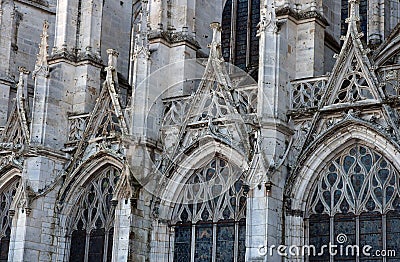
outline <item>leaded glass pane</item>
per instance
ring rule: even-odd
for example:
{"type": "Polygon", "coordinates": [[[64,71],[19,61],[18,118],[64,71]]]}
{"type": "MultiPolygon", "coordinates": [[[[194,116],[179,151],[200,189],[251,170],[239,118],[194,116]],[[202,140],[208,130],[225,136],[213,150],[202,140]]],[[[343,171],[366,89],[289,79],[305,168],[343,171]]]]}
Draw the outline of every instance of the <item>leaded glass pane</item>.
{"type": "Polygon", "coordinates": [[[9,212],[12,202],[20,183],[20,179],[14,179],[0,194],[0,237],[1,235],[0,244],[0,261],[8,261],[8,256],[10,239],[11,231],[11,216],[9,216],[9,212]]]}
{"type": "MultiPolygon", "coordinates": [[[[356,219],[354,214],[337,214],[334,219],[334,235],[335,245],[347,247],[349,245],[356,245],[356,219]],[[341,234],[345,234],[348,240],[344,243],[338,243],[337,236],[341,234]]],[[[335,261],[339,262],[346,261],[355,261],[356,255],[358,255],[354,252],[348,252],[346,255],[346,251],[340,253],[340,250],[338,250],[338,255],[335,257],[335,261]]]]}
{"type": "Polygon", "coordinates": [[[258,24],[260,21],[260,0],[227,0],[223,11],[222,24],[222,51],[225,61],[233,64],[242,69],[250,72],[253,78],[257,78],[257,74],[253,73],[258,71],[251,72],[252,69],[258,68],[259,52],[259,39],[257,35],[258,28],[258,24]],[[232,29],[232,17],[236,18],[234,24],[236,27],[232,29]],[[235,7],[235,9],[232,8],[232,1],[235,7]],[[234,39],[234,43],[230,42],[234,39]],[[235,13],[232,13],[233,9],[235,13]],[[230,57],[231,53],[233,57],[230,57]]]}
{"type": "Polygon", "coordinates": [[[392,250],[396,251],[395,256],[389,257],[387,259],[388,262],[396,262],[400,261],[400,249],[399,251],[400,243],[400,213],[398,212],[389,212],[386,217],[387,225],[386,231],[387,233],[387,245],[386,249],[388,250],[392,250]]]}
{"type": "MultiPolygon", "coordinates": [[[[374,250],[383,250],[382,229],[382,216],[377,213],[365,213],[360,216],[360,246],[362,247],[368,245],[372,246],[374,250]]],[[[382,261],[382,258],[364,257],[361,251],[360,261],[382,261]]]]}
{"type": "MultiPolygon", "coordinates": [[[[323,244],[328,244],[330,239],[334,239],[335,244],[339,244],[336,238],[339,234],[345,234],[348,242],[341,244],[346,247],[359,243],[360,255],[359,261],[383,261],[382,256],[363,256],[362,247],[372,246],[372,255],[377,250],[383,250],[386,242],[386,250],[396,250],[400,244],[400,220],[399,216],[400,204],[398,171],[394,168],[390,161],[379,153],[363,145],[356,145],[345,150],[325,165],[314,185],[308,201],[308,207],[305,214],[310,218],[309,237],[310,244],[316,245],[317,249],[323,244]],[[386,231],[383,226],[386,213],[386,231]],[[333,222],[330,226],[329,219],[333,222]]],[[[345,254],[335,256],[333,261],[356,261],[354,254],[345,254]]],[[[310,257],[310,261],[322,261],[329,260],[328,256],[325,259],[310,257]]],[[[397,261],[398,257],[393,258],[387,257],[387,261],[397,261]]]]}
{"type": "Polygon", "coordinates": [[[238,253],[238,257],[237,262],[245,262],[246,244],[245,246],[246,236],[246,221],[243,219],[239,224],[239,234],[238,253]]]}
{"type": "Polygon", "coordinates": [[[221,225],[217,225],[217,246],[216,261],[219,262],[226,262],[233,261],[234,257],[234,253],[235,233],[235,225],[233,224],[219,224],[221,225]]]}
{"type": "Polygon", "coordinates": [[[10,237],[8,236],[1,238],[0,243],[0,260],[1,262],[5,261],[4,262],[8,261],[8,255],[9,249],[10,237]]]}
{"type": "Polygon", "coordinates": [[[93,230],[90,235],[89,244],[88,261],[90,262],[94,262],[103,261],[104,244],[105,238],[105,234],[104,229],[96,229],[98,230],[93,230]]]}
{"type": "Polygon", "coordinates": [[[107,257],[107,262],[111,262],[112,260],[112,256],[113,240],[114,228],[110,229],[108,238],[107,257]]]}
{"type": "Polygon", "coordinates": [[[177,262],[185,262],[190,261],[191,253],[191,238],[192,228],[189,224],[189,226],[177,226],[175,229],[175,233],[174,254],[174,261],[177,262]]]}
{"type": "MultiPolygon", "coordinates": [[[[323,245],[327,245],[330,241],[330,220],[328,216],[323,215],[321,216],[314,216],[310,217],[309,222],[309,244],[316,247],[317,253],[321,249],[323,245]]],[[[316,254],[312,254],[309,258],[309,262],[322,262],[329,261],[329,255],[326,251],[321,257],[316,254]]]]}
{"type": "Polygon", "coordinates": [[[196,233],[195,254],[195,262],[210,262],[212,258],[213,235],[213,230],[212,225],[206,225],[197,225],[196,228],[196,233]]]}
{"type": "Polygon", "coordinates": [[[85,254],[86,236],[86,232],[83,230],[75,230],[72,234],[71,240],[70,257],[70,261],[84,261],[85,254]]]}

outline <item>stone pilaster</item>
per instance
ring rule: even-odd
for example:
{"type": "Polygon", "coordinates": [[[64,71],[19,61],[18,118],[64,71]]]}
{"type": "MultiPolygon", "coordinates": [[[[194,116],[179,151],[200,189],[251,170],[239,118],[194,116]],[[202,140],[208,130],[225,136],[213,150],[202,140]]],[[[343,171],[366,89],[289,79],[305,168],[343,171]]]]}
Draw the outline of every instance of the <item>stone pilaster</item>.
{"type": "Polygon", "coordinates": [[[146,123],[146,118],[148,114],[149,104],[149,89],[150,87],[147,78],[150,73],[150,65],[151,67],[148,34],[149,25],[148,22],[148,1],[142,1],[141,22],[139,32],[136,37],[134,52],[132,58],[134,62],[132,74],[132,108],[131,131],[132,135],[139,137],[143,137],[146,133],[145,127],[146,123]]]}
{"type": "Polygon", "coordinates": [[[260,150],[262,161],[257,172],[264,178],[249,194],[248,205],[248,217],[247,236],[248,242],[247,257],[248,261],[281,261],[282,258],[278,256],[276,252],[271,256],[269,252],[269,246],[279,246],[282,242],[282,212],[284,183],[287,172],[281,159],[284,157],[291,132],[288,127],[286,114],[288,109],[288,97],[287,82],[290,78],[288,73],[292,70],[295,63],[296,52],[295,50],[296,42],[292,39],[297,30],[297,25],[289,18],[279,21],[276,16],[275,0],[262,0],[261,5],[261,21],[259,25],[260,51],[259,74],[258,115],[261,126],[260,139],[260,150]],[[267,251],[259,249],[263,246],[267,251]]]}
{"type": "Polygon", "coordinates": [[[10,74],[12,69],[10,67],[12,58],[11,53],[13,52],[12,47],[12,36],[14,16],[15,11],[14,8],[14,1],[2,1],[0,4],[0,60],[2,61],[0,64],[0,127],[4,127],[6,125],[9,111],[10,109],[9,107],[11,103],[8,101],[13,97],[10,97],[10,92],[13,85],[15,84],[14,79],[11,78],[10,74]]]}

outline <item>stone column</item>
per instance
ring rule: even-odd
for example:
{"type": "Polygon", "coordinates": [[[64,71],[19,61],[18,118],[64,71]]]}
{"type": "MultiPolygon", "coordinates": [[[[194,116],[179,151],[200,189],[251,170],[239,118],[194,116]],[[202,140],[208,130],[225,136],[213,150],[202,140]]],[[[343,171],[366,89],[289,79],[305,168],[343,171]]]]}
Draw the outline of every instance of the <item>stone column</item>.
{"type": "MultiPolygon", "coordinates": [[[[63,169],[63,165],[67,160],[66,155],[58,150],[62,147],[66,134],[66,123],[60,112],[61,108],[58,104],[62,99],[61,92],[53,86],[50,93],[49,76],[49,68],[47,60],[47,37],[48,23],[44,22],[43,31],[41,38],[40,49],[33,74],[35,80],[34,93],[34,101],[32,109],[31,134],[30,141],[31,150],[29,155],[25,159],[22,174],[22,195],[17,212],[15,243],[10,250],[10,257],[12,257],[12,261],[52,261],[55,250],[55,230],[54,210],[57,193],[57,189],[50,191],[46,191],[46,187],[52,184],[61,173],[63,169]]],[[[26,88],[22,88],[17,91],[23,94],[26,88]]]]}
{"type": "Polygon", "coordinates": [[[10,110],[9,105],[12,105],[9,100],[11,87],[15,85],[15,81],[10,76],[11,69],[10,67],[11,63],[12,43],[12,36],[14,16],[15,11],[14,8],[14,1],[3,1],[0,5],[0,60],[2,61],[0,64],[0,129],[6,125],[9,111],[10,110]]]}
{"type": "Polygon", "coordinates": [[[127,199],[121,199],[118,204],[115,213],[115,223],[116,227],[114,229],[113,245],[112,260],[116,262],[119,261],[128,261],[130,236],[131,207],[131,202],[127,199]]]}
{"type": "Polygon", "coordinates": [[[10,108],[9,109],[10,91],[10,85],[13,83],[4,83],[0,82],[0,128],[6,127],[5,126],[7,122],[8,116],[8,115],[10,108]]]}
{"type": "Polygon", "coordinates": [[[15,9],[14,1],[2,1],[0,5],[0,60],[2,61],[0,64],[0,78],[9,80],[10,76],[11,68],[10,69],[11,63],[11,55],[14,51],[12,46],[13,30],[14,19],[15,9]]]}
{"type": "Polygon", "coordinates": [[[368,0],[368,37],[367,35],[368,40],[368,44],[372,46],[377,46],[382,43],[383,39],[383,35],[381,29],[381,9],[385,6],[380,4],[381,0],[368,0]]]}
{"type": "Polygon", "coordinates": [[[134,64],[132,74],[132,106],[131,132],[133,136],[142,137],[146,134],[146,117],[148,116],[149,102],[149,86],[147,77],[150,75],[150,55],[148,37],[148,30],[149,26],[148,21],[148,1],[142,1],[142,5],[140,30],[136,37],[133,58],[134,64]]]}
{"type": "Polygon", "coordinates": [[[57,0],[56,19],[56,24],[55,39],[54,48],[53,52],[59,52],[64,49],[70,51],[74,50],[76,46],[76,39],[77,21],[79,9],[78,0],[57,0]]]}
{"type": "Polygon", "coordinates": [[[100,49],[101,30],[102,22],[103,5],[103,1],[97,0],[92,1],[82,1],[82,17],[80,27],[80,47],[82,52],[88,52],[93,55],[99,55],[100,49]]]}
{"type": "Polygon", "coordinates": [[[280,29],[273,0],[262,0],[261,5],[261,21],[259,25],[260,48],[258,104],[257,111],[261,127],[260,140],[260,147],[261,162],[257,171],[262,179],[249,194],[248,204],[247,239],[248,246],[246,261],[279,261],[283,259],[275,252],[270,252],[271,248],[277,247],[282,244],[282,221],[283,189],[287,173],[283,161],[291,131],[288,127],[286,114],[288,109],[288,97],[287,82],[289,78],[288,72],[296,71],[293,67],[296,58],[295,47],[296,43],[293,37],[297,30],[296,26],[290,19],[286,19],[280,29]]]}

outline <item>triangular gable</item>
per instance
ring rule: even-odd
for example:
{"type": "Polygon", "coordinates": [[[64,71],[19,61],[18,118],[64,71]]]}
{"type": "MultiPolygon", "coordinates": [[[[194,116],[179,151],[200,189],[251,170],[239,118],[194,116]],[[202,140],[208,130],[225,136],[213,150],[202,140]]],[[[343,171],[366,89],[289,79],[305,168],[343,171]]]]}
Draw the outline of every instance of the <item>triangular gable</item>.
{"type": "Polygon", "coordinates": [[[10,115],[6,125],[2,132],[1,141],[4,143],[12,143],[15,145],[22,145],[29,144],[30,140],[29,127],[28,129],[27,115],[28,109],[26,105],[27,93],[27,77],[29,73],[25,68],[20,68],[20,76],[19,81],[17,87],[17,93],[13,108],[10,115]]]}
{"type": "MultiPolygon", "coordinates": [[[[359,3],[355,0],[349,1],[351,10],[350,16],[346,21],[348,24],[348,29],[344,44],[338,58],[328,82],[325,93],[319,106],[319,110],[315,114],[308,130],[307,137],[302,143],[300,154],[314,141],[314,139],[332,127],[339,122],[343,120],[343,112],[336,110],[347,108],[347,115],[359,115],[358,111],[351,107],[359,105],[380,105],[385,96],[379,84],[367,54],[369,50],[365,49],[361,40],[363,34],[359,32],[358,28],[359,16],[359,3]]],[[[381,125],[393,130],[394,136],[399,138],[400,135],[391,116],[393,114],[387,105],[383,105],[376,113],[382,118],[381,125]]],[[[373,115],[369,121],[373,122],[373,115]]]]}
{"type": "Polygon", "coordinates": [[[128,134],[128,129],[118,97],[116,90],[116,86],[118,85],[117,78],[117,73],[115,67],[117,61],[113,58],[118,54],[112,50],[108,50],[110,57],[109,66],[105,69],[107,73],[106,81],[103,83],[103,87],[99,97],[96,101],[95,107],[91,114],[87,125],[83,135],[77,147],[77,150],[74,157],[74,162],[82,160],[82,157],[85,150],[90,143],[100,140],[115,139],[128,134]]]}
{"type": "Polygon", "coordinates": [[[250,151],[246,125],[235,106],[234,91],[226,68],[221,49],[221,29],[219,23],[213,23],[211,26],[214,32],[212,42],[210,46],[210,54],[203,77],[196,92],[189,102],[189,108],[177,135],[172,149],[166,149],[169,156],[173,159],[198,139],[199,128],[206,126],[208,130],[202,135],[208,135],[221,140],[233,146],[237,146],[243,150],[245,154],[249,154],[250,151]]]}
{"type": "Polygon", "coordinates": [[[359,4],[354,1],[350,1],[350,17],[346,21],[348,24],[348,29],[345,38],[344,44],[339,55],[331,76],[328,82],[326,92],[323,98],[322,107],[329,107],[333,105],[344,104],[354,104],[360,102],[365,103],[369,101],[375,103],[382,100],[383,93],[379,86],[377,78],[372,69],[371,63],[367,55],[369,50],[364,47],[361,39],[364,34],[359,32],[358,26],[359,20],[359,4]]]}

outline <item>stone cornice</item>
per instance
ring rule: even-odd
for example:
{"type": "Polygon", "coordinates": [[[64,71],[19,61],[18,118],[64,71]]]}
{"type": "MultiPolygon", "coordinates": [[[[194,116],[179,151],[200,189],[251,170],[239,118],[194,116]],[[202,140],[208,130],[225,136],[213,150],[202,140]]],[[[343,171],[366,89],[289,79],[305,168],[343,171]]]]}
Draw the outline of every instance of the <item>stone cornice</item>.
{"type": "Polygon", "coordinates": [[[78,55],[71,51],[67,50],[61,50],[55,52],[51,55],[48,57],[49,63],[50,65],[62,61],[67,62],[74,65],[84,63],[89,63],[95,65],[93,66],[103,67],[104,65],[102,60],[97,55],[90,52],[80,52],[78,55]]]}
{"type": "Polygon", "coordinates": [[[44,0],[16,0],[16,2],[19,2],[36,8],[54,15],[56,14],[56,10],[51,5],[50,7],[48,1],[44,0]]]}
{"type": "Polygon", "coordinates": [[[201,48],[199,44],[195,39],[194,37],[190,36],[186,33],[182,32],[164,31],[150,31],[148,37],[150,42],[152,42],[157,39],[161,39],[165,41],[166,43],[170,45],[174,45],[182,43],[186,43],[190,45],[193,49],[199,49],[201,48]]]}
{"type": "Polygon", "coordinates": [[[299,12],[289,7],[284,7],[276,10],[276,16],[279,18],[283,16],[288,16],[293,18],[298,21],[300,21],[310,19],[315,19],[319,21],[325,26],[329,26],[329,22],[320,13],[316,11],[301,11],[299,12]]]}

